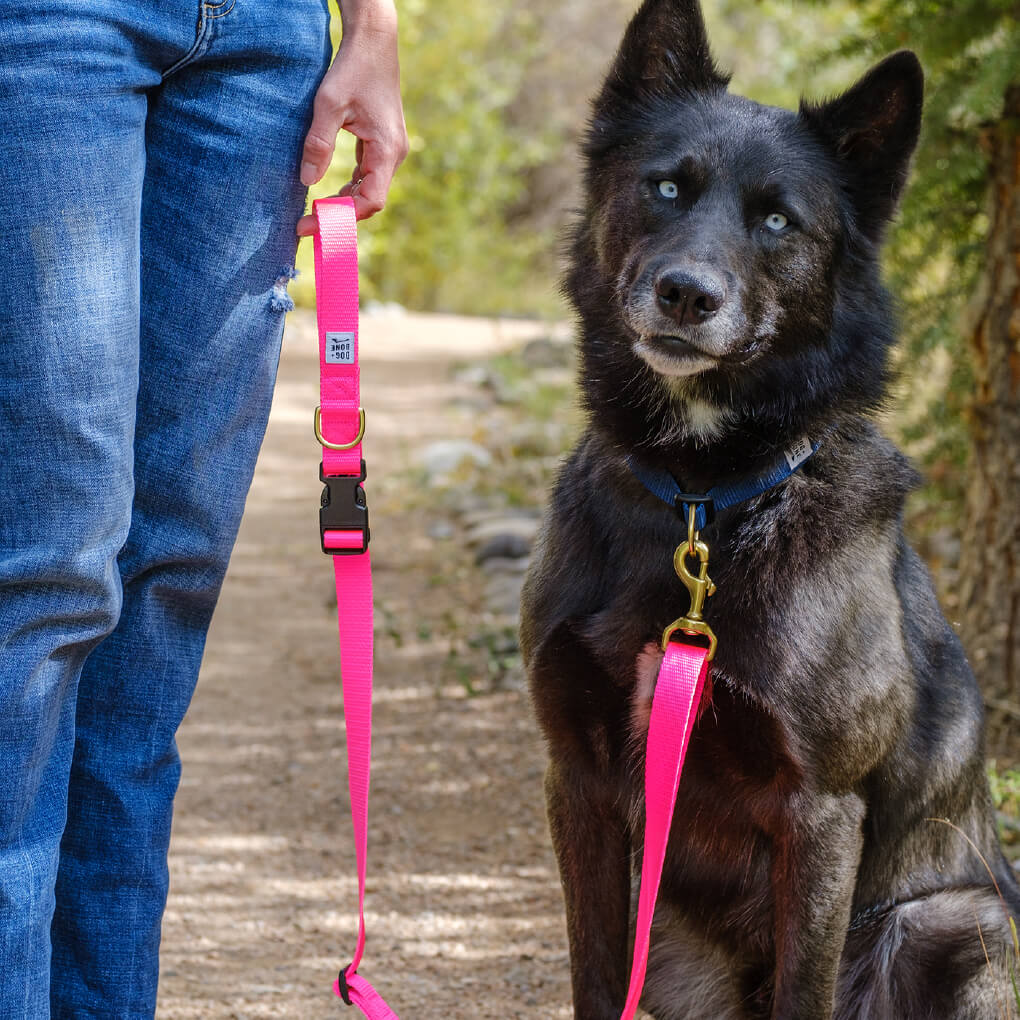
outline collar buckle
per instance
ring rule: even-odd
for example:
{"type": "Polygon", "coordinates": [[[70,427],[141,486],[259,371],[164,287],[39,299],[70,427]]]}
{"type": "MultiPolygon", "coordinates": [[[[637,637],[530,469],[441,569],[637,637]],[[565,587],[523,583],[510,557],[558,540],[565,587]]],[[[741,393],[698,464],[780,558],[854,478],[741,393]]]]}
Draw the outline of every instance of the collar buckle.
{"type": "Polygon", "coordinates": [[[361,460],[360,475],[326,475],[320,462],[319,476],[324,485],[320,508],[320,536],[323,553],[333,555],[358,555],[367,551],[370,535],[367,503],[362,483],[366,476],[365,461],[361,460]],[[351,539],[358,537],[359,541],[344,545],[330,544],[330,539],[335,537],[337,533],[344,533],[351,539]]]}

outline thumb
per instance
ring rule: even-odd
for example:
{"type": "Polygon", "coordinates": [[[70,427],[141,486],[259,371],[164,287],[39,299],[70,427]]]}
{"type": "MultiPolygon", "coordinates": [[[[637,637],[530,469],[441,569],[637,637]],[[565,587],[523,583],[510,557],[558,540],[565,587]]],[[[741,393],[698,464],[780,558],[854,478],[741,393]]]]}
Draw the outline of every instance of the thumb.
{"type": "Polygon", "coordinates": [[[320,87],[313,104],[313,119],[305,140],[301,159],[300,178],[302,185],[306,187],[316,183],[324,176],[330,165],[336,144],[337,135],[348,115],[347,106],[341,106],[324,93],[325,89],[320,87]]]}

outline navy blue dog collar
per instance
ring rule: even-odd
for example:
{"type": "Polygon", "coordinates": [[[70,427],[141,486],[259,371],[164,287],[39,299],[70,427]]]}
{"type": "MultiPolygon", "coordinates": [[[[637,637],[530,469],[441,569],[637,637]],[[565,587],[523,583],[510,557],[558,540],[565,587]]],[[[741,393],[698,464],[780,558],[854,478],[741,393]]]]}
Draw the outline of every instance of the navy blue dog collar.
{"type": "Polygon", "coordinates": [[[711,522],[717,512],[744,502],[764,493],[792,476],[819,448],[821,442],[814,442],[802,435],[791,447],[783,451],[782,457],[765,473],[753,479],[715,486],[703,494],[686,492],[667,470],[648,467],[633,457],[626,458],[629,469],[648,491],[673,508],[686,520],[691,506],[696,507],[694,527],[699,530],[711,522]]]}

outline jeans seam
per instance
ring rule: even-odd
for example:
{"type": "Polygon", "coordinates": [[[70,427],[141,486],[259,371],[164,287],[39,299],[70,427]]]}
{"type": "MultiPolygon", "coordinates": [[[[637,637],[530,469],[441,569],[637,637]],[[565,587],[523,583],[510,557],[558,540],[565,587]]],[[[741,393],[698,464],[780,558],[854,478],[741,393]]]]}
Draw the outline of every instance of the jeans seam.
{"type": "Polygon", "coordinates": [[[222,0],[217,4],[205,4],[206,18],[211,21],[225,16],[231,12],[235,6],[236,0],[222,0]],[[225,10],[218,9],[229,3],[225,10]],[[208,13],[213,11],[217,13],[208,13]]]}
{"type": "Polygon", "coordinates": [[[191,48],[181,58],[162,73],[161,81],[165,81],[168,77],[201,55],[206,47],[208,40],[206,29],[208,24],[206,3],[199,3],[199,18],[195,40],[191,48]]]}

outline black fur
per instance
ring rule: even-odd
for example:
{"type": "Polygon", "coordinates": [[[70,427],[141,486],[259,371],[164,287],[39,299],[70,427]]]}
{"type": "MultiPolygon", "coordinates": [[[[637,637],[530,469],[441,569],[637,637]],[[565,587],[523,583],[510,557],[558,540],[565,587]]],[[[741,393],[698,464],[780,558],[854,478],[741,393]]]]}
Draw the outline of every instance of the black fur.
{"type": "Polygon", "coordinates": [[[684,523],[631,476],[627,455],[669,470],[692,492],[758,474],[801,434],[824,438],[820,451],[788,482],[720,516],[704,533],[718,590],[705,612],[719,639],[712,700],[692,734],[660,895],[644,1005],[657,1018],[901,1020],[998,1017],[1009,1004],[1007,915],[1020,912],[1020,892],[999,849],[984,771],[981,698],[956,637],[938,609],[926,570],[902,537],[903,500],[918,479],[907,461],[870,423],[889,382],[888,351],[895,338],[890,301],[879,280],[878,245],[903,186],[921,120],[922,72],[912,53],[893,54],[842,96],[792,113],[732,95],[712,59],[695,0],[648,0],[634,18],[595,106],[587,144],[587,205],[574,233],[566,289],[580,317],[580,381],[590,424],[561,474],[523,596],[522,639],[535,709],[550,748],[546,799],[568,910],[575,1016],[588,1020],[619,1017],[627,984],[635,862],[641,861],[643,744],[658,635],[687,608],[687,593],[671,567],[674,548],[687,537],[684,523]],[[953,827],[932,819],[948,819],[971,839],[994,873],[1001,901],[979,856],[953,827]],[[985,963],[978,923],[993,962],[985,963]]]}

